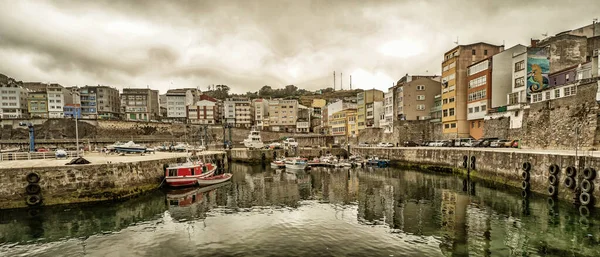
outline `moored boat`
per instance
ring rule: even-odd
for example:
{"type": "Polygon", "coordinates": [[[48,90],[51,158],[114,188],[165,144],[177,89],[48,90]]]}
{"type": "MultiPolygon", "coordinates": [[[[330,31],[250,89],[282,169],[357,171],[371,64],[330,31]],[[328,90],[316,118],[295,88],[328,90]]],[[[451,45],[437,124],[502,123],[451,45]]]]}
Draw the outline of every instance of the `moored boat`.
{"type": "Polygon", "coordinates": [[[259,149],[264,147],[260,134],[260,131],[254,127],[253,126],[250,132],[250,133],[246,139],[244,139],[243,143],[245,147],[252,149],[259,149]]]}
{"type": "Polygon", "coordinates": [[[224,173],[224,174],[201,178],[198,179],[198,185],[203,186],[205,186],[217,184],[225,182],[232,178],[232,174],[230,173],[224,173]]]}
{"type": "Polygon", "coordinates": [[[285,165],[286,169],[299,170],[303,170],[307,168],[308,164],[307,160],[304,158],[288,158],[287,160],[286,158],[285,165]]]}
{"type": "Polygon", "coordinates": [[[285,160],[279,159],[281,160],[274,160],[272,161],[270,167],[276,169],[280,169],[285,168],[285,160]]]}
{"type": "Polygon", "coordinates": [[[178,187],[198,185],[198,179],[206,178],[212,176],[217,168],[215,164],[209,163],[204,163],[197,161],[189,161],[185,163],[176,164],[166,168],[165,175],[165,181],[169,186],[174,187],[178,187]]]}
{"type": "Polygon", "coordinates": [[[129,141],[129,142],[122,144],[113,146],[115,150],[115,151],[125,153],[142,153],[146,152],[147,147],[134,143],[133,141],[129,141]]]}

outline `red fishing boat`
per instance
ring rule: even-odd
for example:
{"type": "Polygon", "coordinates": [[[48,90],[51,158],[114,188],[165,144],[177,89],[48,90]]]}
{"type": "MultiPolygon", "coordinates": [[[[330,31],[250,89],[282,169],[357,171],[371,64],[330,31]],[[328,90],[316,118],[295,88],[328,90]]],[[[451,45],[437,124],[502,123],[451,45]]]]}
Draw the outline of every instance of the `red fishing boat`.
{"type": "Polygon", "coordinates": [[[198,180],[212,176],[217,168],[215,164],[209,163],[205,163],[198,161],[189,161],[185,163],[176,164],[166,168],[165,175],[166,176],[165,181],[169,186],[174,187],[178,187],[198,185],[198,180]]]}

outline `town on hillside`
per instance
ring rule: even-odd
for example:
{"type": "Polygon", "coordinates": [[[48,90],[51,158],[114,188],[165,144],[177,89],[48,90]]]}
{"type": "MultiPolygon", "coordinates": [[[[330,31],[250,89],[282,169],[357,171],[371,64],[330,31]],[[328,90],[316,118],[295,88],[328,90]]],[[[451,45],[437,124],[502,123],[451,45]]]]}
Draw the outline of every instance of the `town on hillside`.
{"type": "MultiPolygon", "coordinates": [[[[598,87],[600,36],[599,30],[591,25],[559,33],[542,39],[531,39],[527,45],[520,44],[509,47],[483,42],[455,46],[444,53],[440,75],[405,74],[385,92],[375,89],[335,90],[336,85],[322,90],[308,91],[290,84],[277,90],[266,85],[258,91],[239,95],[231,94],[228,85],[212,85],[203,90],[196,88],[169,89],[164,95],[151,88],[124,88],[120,91],[115,87],[100,85],[95,86],[67,87],[54,83],[24,82],[0,74],[0,119],[54,119],[69,118],[90,119],[113,119],[142,122],[163,122],[210,125],[227,125],[240,128],[255,128],[266,131],[315,134],[336,136],[347,140],[358,137],[365,129],[375,129],[384,134],[390,134],[397,130],[399,122],[428,122],[438,134],[440,140],[466,138],[474,139],[497,138],[496,130],[509,131],[501,134],[506,138],[526,125],[533,106],[549,106],[552,102],[572,98],[574,103],[581,102],[582,90],[589,87],[595,100],[598,87]]],[[[432,142],[439,145],[445,142],[432,142]]]]}

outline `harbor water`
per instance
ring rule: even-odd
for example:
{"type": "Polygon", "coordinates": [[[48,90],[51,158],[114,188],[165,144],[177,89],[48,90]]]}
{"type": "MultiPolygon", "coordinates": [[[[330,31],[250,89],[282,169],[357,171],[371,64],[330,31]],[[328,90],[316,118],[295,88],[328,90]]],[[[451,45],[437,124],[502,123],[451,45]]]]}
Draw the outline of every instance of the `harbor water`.
{"type": "Polygon", "coordinates": [[[156,191],[127,201],[89,205],[72,205],[0,211],[0,256],[600,256],[600,220],[596,211],[536,195],[523,199],[519,192],[456,176],[389,168],[341,169],[315,168],[309,171],[289,171],[232,163],[229,169],[234,175],[230,182],[214,187],[156,191]]]}

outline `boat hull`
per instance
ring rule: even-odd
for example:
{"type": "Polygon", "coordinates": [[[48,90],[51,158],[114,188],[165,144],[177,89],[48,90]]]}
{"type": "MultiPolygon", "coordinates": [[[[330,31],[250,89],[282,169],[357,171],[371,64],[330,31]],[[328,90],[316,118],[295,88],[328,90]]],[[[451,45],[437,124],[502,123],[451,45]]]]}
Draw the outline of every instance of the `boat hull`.
{"type": "Polygon", "coordinates": [[[118,152],[138,153],[144,153],[146,150],[146,148],[138,148],[120,147],[115,147],[114,149],[118,152]]]}
{"type": "Polygon", "coordinates": [[[308,165],[306,164],[286,164],[285,167],[287,169],[299,170],[303,170],[307,168],[308,165]]]}
{"type": "Polygon", "coordinates": [[[197,179],[198,185],[203,186],[207,186],[222,183],[227,181],[231,179],[232,175],[231,173],[227,173],[219,175],[203,178],[197,179]]]}
{"type": "Polygon", "coordinates": [[[182,176],[166,177],[165,179],[166,184],[171,187],[180,187],[193,186],[198,185],[198,179],[209,177],[213,175],[217,168],[218,167],[214,166],[209,170],[207,172],[192,176],[182,176]]]}

